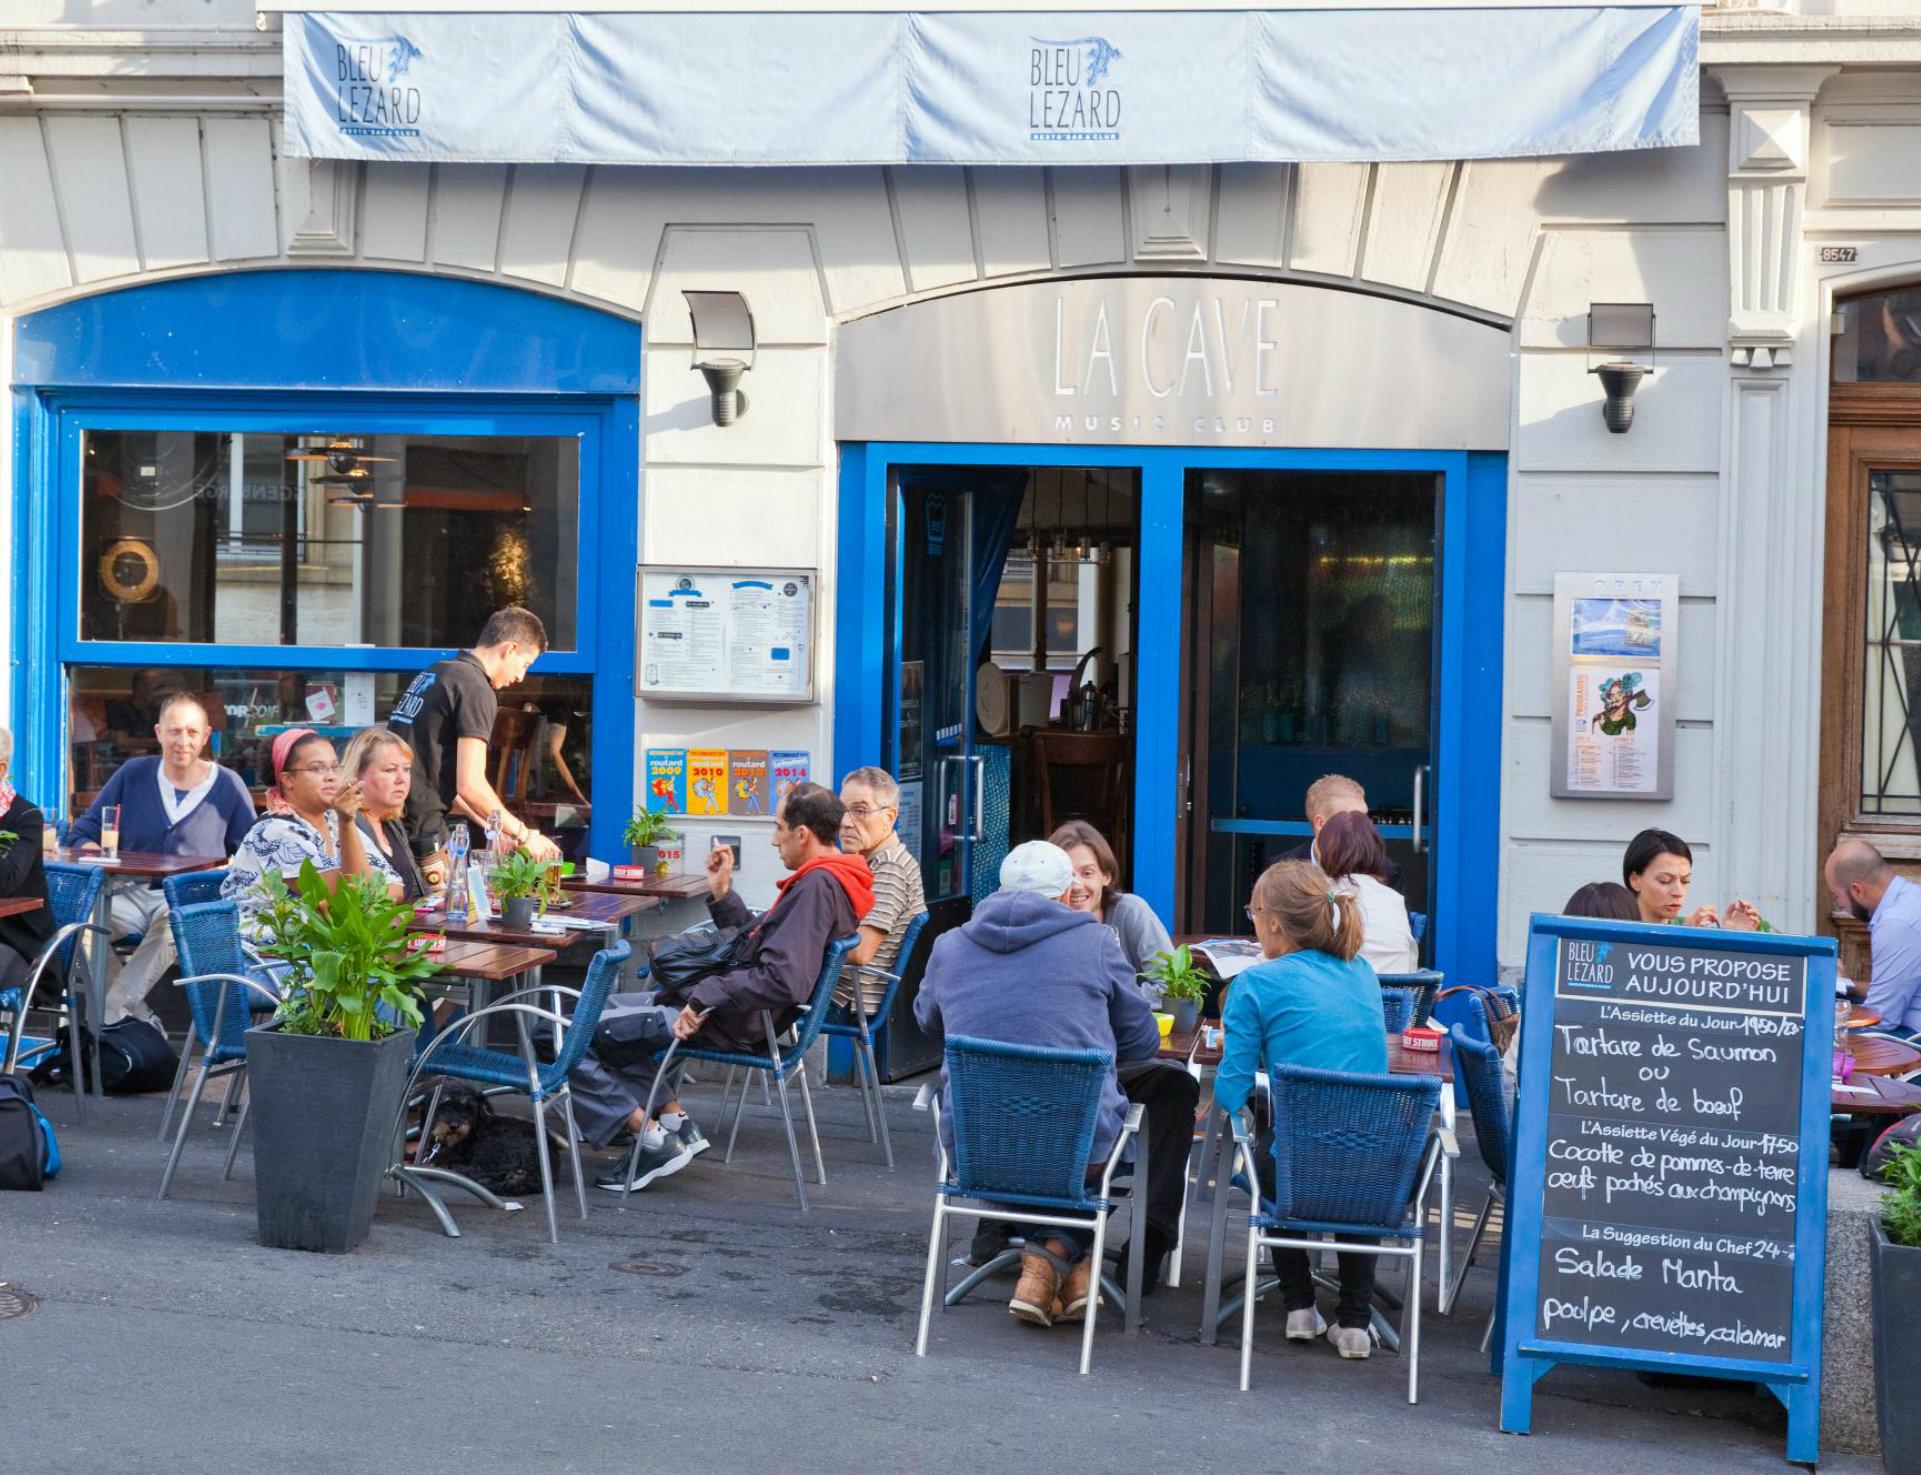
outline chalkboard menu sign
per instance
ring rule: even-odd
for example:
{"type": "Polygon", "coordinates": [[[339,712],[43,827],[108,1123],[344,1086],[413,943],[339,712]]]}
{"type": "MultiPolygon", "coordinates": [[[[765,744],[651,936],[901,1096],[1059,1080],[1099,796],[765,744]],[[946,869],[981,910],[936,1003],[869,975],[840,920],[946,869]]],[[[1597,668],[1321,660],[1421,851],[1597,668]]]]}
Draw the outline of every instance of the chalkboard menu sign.
{"type": "Polygon", "coordinates": [[[1553,1362],[1573,1361],[1699,1372],[1764,1382],[1789,1405],[1791,1458],[1812,1460],[1816,1449],[1834,959],[1833,940],[1536,917],[1531,936],[1504,1264],[1503,1428],[1526,1433],[1528,1387],[1553,1362]]]}

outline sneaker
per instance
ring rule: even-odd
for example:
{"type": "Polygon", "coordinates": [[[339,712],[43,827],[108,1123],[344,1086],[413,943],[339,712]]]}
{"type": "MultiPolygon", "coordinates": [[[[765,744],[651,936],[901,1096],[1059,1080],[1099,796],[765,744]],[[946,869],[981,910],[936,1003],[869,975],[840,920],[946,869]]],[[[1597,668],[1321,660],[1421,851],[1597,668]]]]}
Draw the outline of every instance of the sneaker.
{"type": "MultiPolygon", "coordinates": [[[[673,1175],[691,1162],[694,1154],[679,1141],[670,1139],[655,1147],[642,1146],[635,1164],[631,1185],[632,1191],[642,1191],[658,1179],[673,1175]]],[[[597,1175],[595,1186],[618,1193],[628,1186],[624,1162],[618,1171],[597,1175]]]]}
{"type": "Polygon", "coordinates": [[[1023,1253],[1020,1278],[1009,1304],[1010,1314],[1031,1324],[1046,1327],[1053,1325],[1061,1286],[1059,1274],[1050,1258],[1038,1251],[1023,1253]]]}
{"type": "Polygon", "coordinates": [[[1375,1335],[1371,1327],[1359,1328],[1336,1326],[1329,1329],[1325,1335],[1343,1359],[1363,1360],[1370,1357],[1375,1335]]]}
{"type": "Polygon", "coordinates": [[[1313,1341],[1328,1332],[1327,1324],[1317,1308],[1310,1307],[1288,1312],[1285,1333],[1287,1341],[1313,1341]]]}
{"type": "Polygon", "coordinates": [[[691,1117],[685,1117],[676,1134],[678,1142],[692,1155],[699,1155],[707,1150],[712,1145],[691,1117]]]}
{"type": "Polygon", "coordinates": [[[1077,1262],[1060,1284],[1060,1309],[1054,1320],[1065,1322],[1081,1322],[1085,1320],[1093,1277],[1093,1263],[1089,1256],[1077,1262]]]}

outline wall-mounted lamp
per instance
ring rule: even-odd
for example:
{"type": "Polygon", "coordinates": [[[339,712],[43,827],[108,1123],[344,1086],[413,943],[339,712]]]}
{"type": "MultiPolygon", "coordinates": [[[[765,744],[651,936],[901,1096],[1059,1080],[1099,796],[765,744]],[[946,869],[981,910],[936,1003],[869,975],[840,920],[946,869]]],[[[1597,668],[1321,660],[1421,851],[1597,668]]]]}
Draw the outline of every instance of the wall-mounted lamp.
{"type": "Polygon", "coordinates": [[[1654,347],[1654,308],[1649,303],[1591,303],[1588,315],[1588,348],[1623,355],[1604,362],[1588,371],[1599,376],[1604,391],[1603,418],[1610,433],[1626,433],[1634,418],[1633,397],[1643,377],[1652,372],[1652,366],[1635,362],[1624,355],[1650,352],[1654,347]]]}
{"type": "Polygon", "coordinates": [[[752,369],[757,352],[753,317],[743,296],[735,291],[683,291],[692,319],[695,343],[692,365],[705,379],[711,395],[713,424],[729,426],[747,412],[747,397],[738,387],[743,374],[752,369]]]}

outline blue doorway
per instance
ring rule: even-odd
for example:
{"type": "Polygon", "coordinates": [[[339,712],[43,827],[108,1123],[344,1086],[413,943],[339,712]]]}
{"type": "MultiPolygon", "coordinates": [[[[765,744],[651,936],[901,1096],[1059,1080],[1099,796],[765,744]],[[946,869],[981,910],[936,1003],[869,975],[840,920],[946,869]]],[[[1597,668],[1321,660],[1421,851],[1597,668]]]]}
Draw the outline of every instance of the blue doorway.
{"type": "Polygon", "coordinates": [[[866,443],[842,446],[836,768],[880,762],[921,786],[902,823],[922,859],[931,898],[983,895],[1006,844],[1038,834],[1034,747],[1074,748],[1080,732],[1103,733],[1126,793],[1080,801],[1114,817],[1125,887],[1147,898],[1175,934],[1245,930],[1238,904],[1257,869],[1308,838],[1301,791],[1323,771],[1348,772],[1368,786],[1369,807],[1406,876],[1410,908],[1429,917],[1424,957],[1457,981],[1494,981],[1505,555],[1505,457],[1498,454],[866,443]]]}

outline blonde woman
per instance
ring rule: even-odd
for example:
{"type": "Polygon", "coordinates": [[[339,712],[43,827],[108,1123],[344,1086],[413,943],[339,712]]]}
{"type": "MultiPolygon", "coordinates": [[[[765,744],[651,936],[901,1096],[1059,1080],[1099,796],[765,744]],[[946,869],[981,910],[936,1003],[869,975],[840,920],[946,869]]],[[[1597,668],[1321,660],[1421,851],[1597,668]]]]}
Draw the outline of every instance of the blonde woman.
{"type": "MultiPolygon", "coordinates": [[[[1256,1070],[1292,1066],[1381,1075],[1387,1071],[1386,1029],[1378,975],[1360,955],[1364,923],[1353,898],[1340,896],[1328,874],[1311,862],[1283,861],[1270,866],[1256,882],[1248,910],[1265,960],[1235,978],[1224,1005],[1224,1052],[1215,1085],[1215,1101],[1231,1114],[1246,1105],[1256,1070]]],[[[1339,1254],[1339,1296],[1335,1327],[1329,1328],[1316,1307],[1310,1266],[1305,1251],[1278,1248],[1272,1253],[1287,1317],[1287,1339],[1310,1342],[1324,1333],[1343,1358],[1367,1358],[1373,1345],[1370,1328],[1374,1270],[1373,1256],[1339,1254]]],[[[1264,1132],[1255,1162],[1266,1192],[1272,1192],[1271,1135],[1264,1132]]]]}
{"type": "Polygon", "coordinates": [[[401,818],[411,786],[414,753],[410,745],[385,726],[377,724],[360,730],[348,744],[342,763],[347,780],[360,782],[362,802],[355,822],[362,835],[372,868],[381,872],[392,886],[398,886],[401,899],[417,902],[428,890],[413,854],[401,818]]]}

